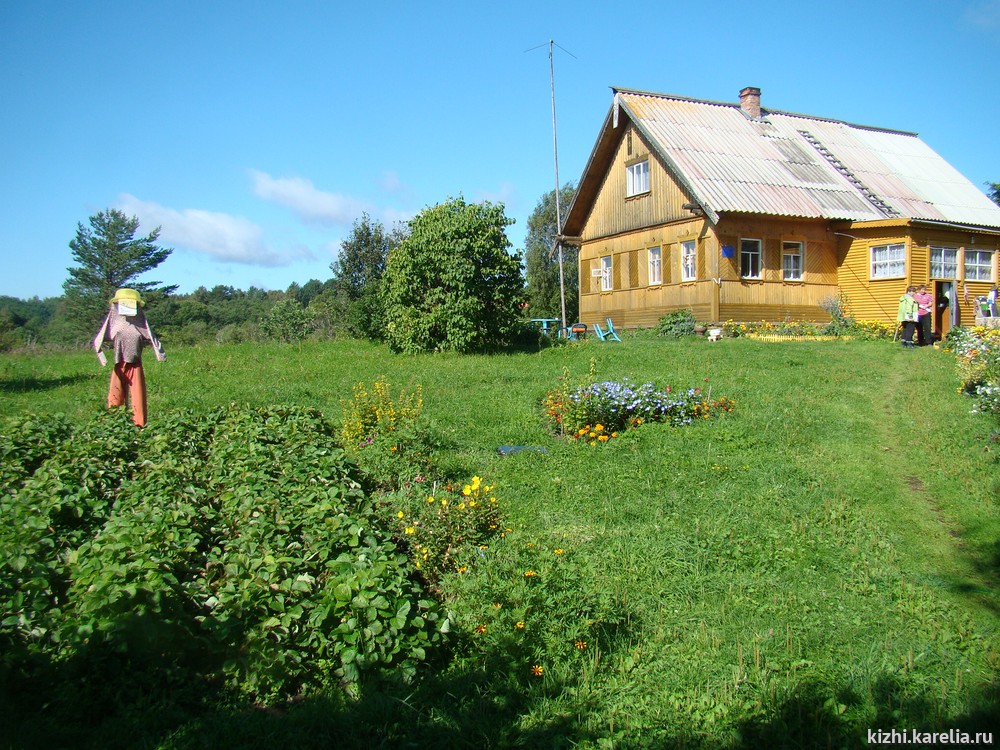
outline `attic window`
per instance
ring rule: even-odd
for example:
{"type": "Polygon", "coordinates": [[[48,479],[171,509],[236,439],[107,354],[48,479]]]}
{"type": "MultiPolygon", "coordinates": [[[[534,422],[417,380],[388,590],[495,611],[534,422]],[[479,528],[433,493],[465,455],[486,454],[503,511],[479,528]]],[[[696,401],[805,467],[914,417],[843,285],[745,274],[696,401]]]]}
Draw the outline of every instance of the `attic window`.
{"type": "Polygon", "coordinates": [[[650,192],[649,173],[649,162],[648,158],[626,167],[627,175],[627,186],[626,197],[630,197],[644,193],[650,192]]]}

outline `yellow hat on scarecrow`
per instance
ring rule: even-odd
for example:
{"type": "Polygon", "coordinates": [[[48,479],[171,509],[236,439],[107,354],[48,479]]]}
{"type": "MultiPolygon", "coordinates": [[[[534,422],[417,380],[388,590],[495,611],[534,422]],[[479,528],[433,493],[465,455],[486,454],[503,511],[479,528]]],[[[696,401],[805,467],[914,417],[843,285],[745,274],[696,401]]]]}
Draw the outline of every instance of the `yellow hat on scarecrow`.
{"type": "Polygon", "coordinates": [[[124,301],[133,303],[137,306],[144,306],[144,303],[138,291],[130,288],[121,288],[116,290],[115,296],[109,302],[113,304],[124,301]]]}

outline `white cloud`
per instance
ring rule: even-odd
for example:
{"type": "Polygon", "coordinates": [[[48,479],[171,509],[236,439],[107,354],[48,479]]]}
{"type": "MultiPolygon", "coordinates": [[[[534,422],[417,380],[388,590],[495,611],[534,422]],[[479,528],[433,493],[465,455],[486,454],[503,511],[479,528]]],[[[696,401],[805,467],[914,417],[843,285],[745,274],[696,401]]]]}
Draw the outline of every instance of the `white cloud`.
{"type": "Polygon", "coordinates": [[[118,200],[119,208],[129,214],[138,216],[142,225],[151,228],[161,226],[160,241],[167,245],[176,245],[205,254],[222,261],[271,267],[285,265],[311,255],[300,247],[290,251],[278,252],[266,245],[261,228],[245,218],[224,213],[195,209],[178,210],[148,201],[143,201],[129,194],[122,194],[118,200]]]}
{"type": "Polygon", "coordinates": [[[325,192],[317,189],[310,180],[296,177],[290,178],[276,178],[266,173],[256,170],[248,170],[253,183],[253,192],[263,200],[278,204],[290,209],[304,222],[328,226],[333,225],[350,225],[365,212],[373,213],[372,208],[362,201],[351,197],[325,192]]]}

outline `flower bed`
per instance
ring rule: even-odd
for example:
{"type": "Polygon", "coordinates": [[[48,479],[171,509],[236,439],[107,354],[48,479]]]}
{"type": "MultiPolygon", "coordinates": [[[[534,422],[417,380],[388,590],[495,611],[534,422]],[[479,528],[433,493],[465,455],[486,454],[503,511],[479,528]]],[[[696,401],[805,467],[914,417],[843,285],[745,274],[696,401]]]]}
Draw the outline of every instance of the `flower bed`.
{"type": "Polygon", "coordinates": [[[871,340],[891,340],[896,331],[897,325],[879,321],[865,320],[854,320],[824,323],[804,321],[788,321],[774,322],[770,321],[742,322],[729,320],[721,324],[726,337],[745,337],[759,340],[776,341],[784,341],[793,339],[822,340],[848,340],[852,339],[871,340]]]}
{"type": "Polygon", "coordinates": [[[698,387],[676,391],[669,387],[658,389],[651,383],[636,385],[625,379],[620,381],[606,381],[566,390],[558,389],[549,393],[545,400],[546,414],[553,429],[574,439],[597,445],[618,437],[621,432],[648,422],[657,422],[680,426],[689,424],[698,419],[707,419],[716,414],[732,410],[735,402],[724,397],[713,400],[698,387]]]}
{"type": "Polygon", "coordinates": [[[945,346],[956,354],[958,372],[961,383],[960,389],[978,400],[973,411],[1000,415],[1000,329],[976,326],[972,328],[956,328],[949,331],[945,346]]]}

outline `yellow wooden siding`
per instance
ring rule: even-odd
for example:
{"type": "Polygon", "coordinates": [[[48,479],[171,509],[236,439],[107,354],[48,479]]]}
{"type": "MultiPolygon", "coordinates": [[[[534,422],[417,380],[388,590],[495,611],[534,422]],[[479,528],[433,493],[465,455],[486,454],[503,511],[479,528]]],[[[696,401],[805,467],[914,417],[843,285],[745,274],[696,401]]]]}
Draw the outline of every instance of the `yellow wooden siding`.
{"type": "Polygon", "coordinates": [[[625,135],[620,142],[609,171],[598,193],[582,234],[584,241],[638,230],[652,225],[691,218],[692,213],[682,206],[691,199],[684,195],[675,182],[652,154],[648,146],[630,123],[625,135]],[[626,198],[626,166],[643,157],[649,158],[650,192],[626,198]],[[628,149],[631,141],[631,155],[628,149]]]}
{"type": "Polygon", "coordinates": [[[953,248],[957,250],[957,265],[956,278],[950,280],[956,283],[960,321],[962,325],[974,324],[974,297],[988,293],[995,281],[964,281],[964,247],[968,246],[994,252],[993,277],[996,281],[1000,272],[997,266],[1000,243],[995,235],[970,235],[969,230],[919,226],[870,227],[858,226],[844,230],[854,238],[843,237],[844,247],[839,273],[839,285],[849,302],[848,311],[856,318],[865,320],[872,319],[890,323],[896,320],[899,299],[908,285],[926,284],[933,292],[934,282],[943,280],[930,277],[930,247],[953,248]],[[906,245],[906,273],[904,277],[889,279],[870,279],[871,246],[902,242],[906,245]],[[968,287],[969,303],[965,302],[965,288],[968,287]]]}

